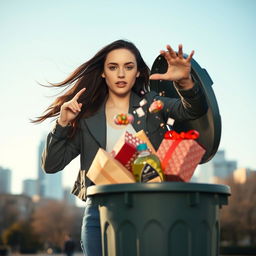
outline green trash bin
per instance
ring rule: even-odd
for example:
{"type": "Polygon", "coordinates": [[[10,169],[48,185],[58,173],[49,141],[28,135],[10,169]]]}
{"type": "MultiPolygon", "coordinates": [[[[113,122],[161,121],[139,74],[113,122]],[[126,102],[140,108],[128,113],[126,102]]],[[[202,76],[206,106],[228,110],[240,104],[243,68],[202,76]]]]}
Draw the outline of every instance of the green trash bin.
{"type": "Polygon", "coordinates": [[[92,186],[88,188],[88,195],[93,197],[99,205],[102,238],[103,256],[198,256],[215,256],[219,255],[219,242],[220,238],[219,229],[219,208],[223,205],[227,204],[230,193],[230,187],[223,185],[191,183],[171,182],[164,182],[162,183],[143,183],[123,184],[92,186]]]}

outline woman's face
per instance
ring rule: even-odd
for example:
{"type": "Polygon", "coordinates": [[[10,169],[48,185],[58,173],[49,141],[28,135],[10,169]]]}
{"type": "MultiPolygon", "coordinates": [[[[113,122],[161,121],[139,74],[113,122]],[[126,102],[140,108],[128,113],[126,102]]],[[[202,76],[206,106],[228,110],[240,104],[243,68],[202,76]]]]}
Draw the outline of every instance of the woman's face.
{"type": "Polygon", "coordinates": [[[136,79],[139,75],[136,59],[133,53],[126,49],[117,49],[108,53],[104,64],[104,68],[102,76],[105,80],[109,90],[109,92],[119,96],[124,96],[130,93],[132,88],[135,83],[136,79]]]}

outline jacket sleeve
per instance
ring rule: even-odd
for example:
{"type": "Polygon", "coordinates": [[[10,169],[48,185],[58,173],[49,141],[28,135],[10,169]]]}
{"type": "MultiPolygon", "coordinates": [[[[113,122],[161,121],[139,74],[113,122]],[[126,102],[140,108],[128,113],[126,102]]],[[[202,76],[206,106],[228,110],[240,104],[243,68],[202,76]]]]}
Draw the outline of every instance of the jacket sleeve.
{"type": "Polygon", "coordinates": [[[48,135],[46,141],[45,147],[42,156],[42,166],[43,170],[47,173],[55,173],[64,169],[66,165],[70,163],[80,152],[80,141],[79,139],[80,135],[80,131],[76,132],[76,135],[72,138],[68,138],[68,133],[70,128],[69,126],[65,127],[60,126],[57,121],[52,131],[48,135]]]}
{"type": "Polygon", "coordinates": [[[195,81],[194,87],[188,90],[177,90],[178,94],[179,94],[180,98],[170,98],[158,96],[155,97],[155,99],[159,99],[163,101],[164,105],[164,119],[166,120],[170,117],[174,119],[174,120],[181,121],[197,119],[198,118],[206,113],[208,108],[206,98],[204,94],[200,88],[197,81],[195,81]]]}

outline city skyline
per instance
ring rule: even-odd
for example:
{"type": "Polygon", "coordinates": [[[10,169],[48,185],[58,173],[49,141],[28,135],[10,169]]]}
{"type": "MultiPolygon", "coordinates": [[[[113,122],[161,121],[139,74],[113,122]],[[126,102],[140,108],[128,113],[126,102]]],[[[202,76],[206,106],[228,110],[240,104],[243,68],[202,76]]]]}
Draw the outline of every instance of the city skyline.
{"type": "MultiPolygon", "coordinates": [[[[227,153],[227,159],[238,161],[238,167],[256,169],[256,160],[254,151],[254,139],[250,136],[254,133],[256,110],[256,104],[254,97],[256,90],[253,77],[255,66],[254,61],[256,56],[255,33],[255,20],[256,2],[251,0],[245,1],[240,0],[230,1],[181,1],[183,2],[161,0],[155,3],[129,1],[121,4],[117,1],[112,1],[99,5],[97,1],[89,2],[78,0],[74,2],[63,0],[61,4],[47,0],[38,4],[31,0],[20,1],[16,0],[10,1],[5,0],[0,2],[0,27],[2,34],[2,39],[0,45],[1,92],[0,97],[2,123],[0,139],[0,165],[4,168],[12,169],[13,178],[12,191],[20,194],[22,187],[22,181],[26,178],[36,178],[38,161],[37,150],[39,143],[47,134],[53,125],[50,120],[38,125],[31,124],[29,120],[41,114],[53,100],[58,91],[42,87],[37,83],[57,82],[62,80],[75,68],[91,57],[101,48],[110,42],[121,38],[130,40],[136,44],[150,68],[162,48],[169,42],[176,50],[179,43],[183,44],[185,53],[195,50],[194,58],[202,67],[206,69],[214,82],[213,87],[219,106],[222,122],[222,135],[219,149],[224,149],[227,153]]],[[[63,184],[72,187],[80,167],[78,158],[63,170],[63,184]]]]}

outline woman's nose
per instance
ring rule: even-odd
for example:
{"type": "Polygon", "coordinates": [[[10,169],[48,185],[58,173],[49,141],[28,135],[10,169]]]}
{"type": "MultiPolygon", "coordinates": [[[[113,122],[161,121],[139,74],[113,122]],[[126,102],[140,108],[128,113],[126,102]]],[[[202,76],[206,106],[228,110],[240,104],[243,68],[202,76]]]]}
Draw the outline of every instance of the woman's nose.
{"type": "Polygon", "coordinates": [[[125,73],[124,69],[120,68],[118,71],[118,77],[125,77],[125,73]]]}

